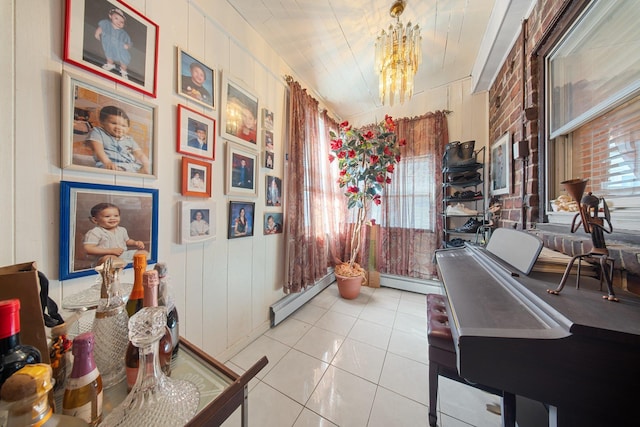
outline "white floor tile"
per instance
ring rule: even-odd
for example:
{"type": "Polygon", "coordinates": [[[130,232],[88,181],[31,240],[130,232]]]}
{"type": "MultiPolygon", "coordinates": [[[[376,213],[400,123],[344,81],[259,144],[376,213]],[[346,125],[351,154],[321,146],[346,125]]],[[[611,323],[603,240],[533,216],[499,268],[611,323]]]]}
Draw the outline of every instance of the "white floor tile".
{"type": "Polygon", "coordinates": [[[331,362],[337,351],[344,340],[344,336],[313,326],[295,345],[294,348],[311,356],[326,362],[331,362]]]}
{"type": "Polygon", "coordinates": [[[386,350],[388,346],[392,330],[391,327],[382,325],[363,319],[358,319],[349,333],[348,337],[358,341],[363,342],[382,349],[386,350]]]}
{"type": "Polygon", "coordinates": [[[394,323],[396,312],[395,310],[373,306],[371,305],[367,305],[362,312],[358,318],[365,320],[385,326],[392,327],[394,323]]]}
{"type": "Polygon", "coordinates": [[[379,384],[379,385],[406,397],[416,401],[424,405],[428,405],[428,365],[388,352],[385,361],[379,384]]]}
{"type": "Polygon", "coordinates": [[[331,364],[341,369],[367,380],[377,384],[379,380],[385,357],[386,351],[364,343],[347,338],[338,351],[331,364]]]}
{"type": "Polygon", "coordinates": [[[307,303],[309,304],[321,307],[321,308],[330,309],[333,304],[338,301],[340,297],[337,293],[337,288],[335,296],[330,290],[325,289],[324,291],[317,295],[307,303]]]}
{"type": "Polygon", "coordinates": [[[253,365],[263,356],[267,356],[269,362],[256,376],[259,378],[263,378],[291,348],[267,336],[263,335],[250,344],[242,350],[235,356],[230,359],[231,362],[245,370],[249,369],[253,365]]]}
{"type": "Polygon", "coordinates": [[[440,376],[438,394],[439,408],[442,413],[454,418],[479,427],[484,426],[500,426],[500,416],[492,413],[486,410],[486,405],[490,403],[495,403],[500,404],[500,397],[492,395],[464,384],[441,377],[440,376]]]}
{"type": "Polygon", "coordinates": [[[327,312],[327,309],[319,306],[309,304],[305,304],[303,307],[299,308],[296,312],[291,315],[292,318],[311,324],[315,324],[315,322],[327,312]]]}
{"type": "Polygon", "coordinates": [[[292,346],[310,329],[311,325],[307,323],[294,318],[287,318],[286,320],[280,323],[277,327],[269,329],[264,335],[272,338],[288,346],[292,346]]]}
{"type": "Polygon", "coordinates": [[[397,355],[403,356],[428,365],[428,342],[426,337],[424,337],[394,329],[392,332],[389,344],[388,351],[397,355]]]}
{"type": "Polygon", "coordinates": [[[295,350],[292,350],[280,360],[280,362],[264,377],[263,381],[296,401],[304,405],[326,370],[329,365],[321,360],[295,350]]]}
{"type": "Polygon", "coordinates": [[[368,302],[368,306],[371,307],[383,308],[384,309],[396,311],[398,307],[399,303],[399,298],[395,298],[384,293],[381,294],[380,292],[376,291],[371,297],[368,302]]]}
{"type": "Polygon", "coordinates": [[[371,414],[367,427],[386,427],[390,426],[397,427],[413,427],[428,426],[428,407],[393,392],[382,387],[378,387],[371,414]]]}
{"type": "Polygon", "coordinates": [[[249,425],[253,426],[270,427],[292,426],[304,407],[276,390],[261,382],[255,388],[249,395],[249,425]]]}
{"type": "Polygon", "coordinates": [[[357,297],[358,298],[352,300],[340,299],[332,306],[330,310],[336,312],[349,315],[357,318],[366,306],[369,299],[369,297],[362,294],[357,297]]]}
{"type": "Polygon", "coordinates": [[[398,312],[403,313],[410,314],[424,317],[426,320],[427,311],[426,313],[426,298],[423,294],[422,296],[425,300],[425,301],[415,302],[417,301],[401,299],[398,306],[398,312]]]}
{"type": "Polygon", "coordinates": [[[334,311],[328,311],[316,322],[315,326],[338,334],[342,336],[347,336],[357,319],[358,318],[334,311]]]}
{"type": "Polygon", "coordinates": [[[396,315],[393,329],[409,333],[417,337],[427,340],[427,318],[426,313],[423,315],[407,314],[409,313],[398,312],[396,315]]]}
{"type": "Polygon", "coordinates": [[[307,407],[323,417],[340,426],[366,426],[374,399],[376,388],[375,384],[332,366],[330,366],[308,401],[307,407]]]}
{"type": "Polygon", "coordinates": [[[324,418],[306,408],[305,408],[300,415],[296,421],[293,427],[334,427],[337,426],[324,418]]]}

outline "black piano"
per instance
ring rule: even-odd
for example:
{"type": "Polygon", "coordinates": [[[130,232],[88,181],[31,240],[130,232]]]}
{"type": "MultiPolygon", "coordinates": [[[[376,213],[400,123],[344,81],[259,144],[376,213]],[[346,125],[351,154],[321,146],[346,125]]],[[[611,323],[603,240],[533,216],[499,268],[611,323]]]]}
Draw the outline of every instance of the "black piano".
{"type": "Polygon", "coordinates": [[[493,251],[475,246],[441,250],[436,252],[437,265],[444,287],[450,325],[456,346],[458,373],[469,381],[486,385],[544,403],[549,412],[550,426],[613,426],[640,425],[640,297],[617,289],[618,303],[605,300],[598,281],[592,278],[581,277],[579,290],[569,282],[560,295],[550,295],[546,290],[556,288],[562,275],[536,272],[528,274],[503,260],[513,252],[521,251],[522,241],[516,234],[503,239],[498,249],[493,251]]]}

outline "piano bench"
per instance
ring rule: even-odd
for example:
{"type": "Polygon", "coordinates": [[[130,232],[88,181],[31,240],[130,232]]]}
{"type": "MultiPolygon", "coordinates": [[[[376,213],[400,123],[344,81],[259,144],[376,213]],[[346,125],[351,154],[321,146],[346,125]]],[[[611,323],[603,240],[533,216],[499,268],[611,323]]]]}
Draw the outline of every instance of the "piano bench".
{"type": "Polygon", "coordinates": [[[444,296],[436,294],[427,294],[427,311],[429,362],[429,425],[433,427],[437,426],[437,413],[436,409],[438,390],[438,377],[443,376],[452,380],[477,388],[495,395],[503,397],[504,426],[515,426],[515,396],[482,384],[472,383],[459,376],[457,369],[457,359],[454,341],[448,319],[444,296]]]}

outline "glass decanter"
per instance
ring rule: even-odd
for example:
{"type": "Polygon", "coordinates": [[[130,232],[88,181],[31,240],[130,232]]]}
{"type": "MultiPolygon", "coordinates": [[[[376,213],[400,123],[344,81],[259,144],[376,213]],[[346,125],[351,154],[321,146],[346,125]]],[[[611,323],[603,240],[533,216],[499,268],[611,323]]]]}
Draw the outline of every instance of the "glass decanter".
{"type": "Polygon", "coordinates": [[[124,359],[128,340],[128,317],[125,300],[122,294],[119,281],[119,273],[126,264],[123,260],[109,258],[101,265],[95,268],[102,279],[100,301],[97,307],[92,329],[95,336],[94,356],[96,365],[102,377],[103,388],[107,389],[124,380],[126,375],[124,359]]]}
{"type": "Polygon", "coordinates": [[[169,378],[161,370],[159,360],[159,340],[164,336],[166,329],[166,307],[144,307],[129,320],[129,337],[132,343],[139,348],[139,367],[136,383],[126,399],[105,418],[101,426],[133,426],[138,427],[142,425],[184,426],[195,414],[199,404],[199,392],[196,386],[188,381],[169,378]]]}

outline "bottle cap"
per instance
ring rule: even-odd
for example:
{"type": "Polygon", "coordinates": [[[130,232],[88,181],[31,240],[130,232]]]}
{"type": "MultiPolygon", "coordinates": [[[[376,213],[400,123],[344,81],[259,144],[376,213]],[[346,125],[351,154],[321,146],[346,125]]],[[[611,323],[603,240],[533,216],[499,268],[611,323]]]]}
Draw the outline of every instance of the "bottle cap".
{"type": "Polygon", "coordinates": [[[143,286],[148,287],[152,287],[157,286],[159,285],[159,281],[158,272],[155,270],[148,270],[143,273],[143,286]]]}
{"type": "Polygon", "coordinates": [[[133,262],[134,268],[138,266],[146,266],[147,263],[146,254],[142,253],[135,253],[133,257],[133,262]]]}
{"type": "Polygon", "coordinates": [[[166,263],[162,262],[157,262],[154,268],[158,273],[159,276],[162,277],[167,275],[167,270],[166,263]]]}
{"type": "Polygon", "coordinates": [[[74,356],[87,353],[93,351],[94,344],[95,340],[93,331],[89,331],[76,336],[73,341],[72,352],[74,356]]]}
{"type": "Polygon", "coordinates": [[[52,377],[52,367],[47,364],[39,363],[37,364],[28,364],[17,371],[7,379],[2,388],[2,399],[11,402],[15,402],[33,396],[40,396],[48,392],[53,388],[52,377]]]}
{"type": "Polygon", "coordinates": [[[19,332],[20,332],[20,299],[11,299],[0,301],[0,339],[9,337],[19,332]]]}

